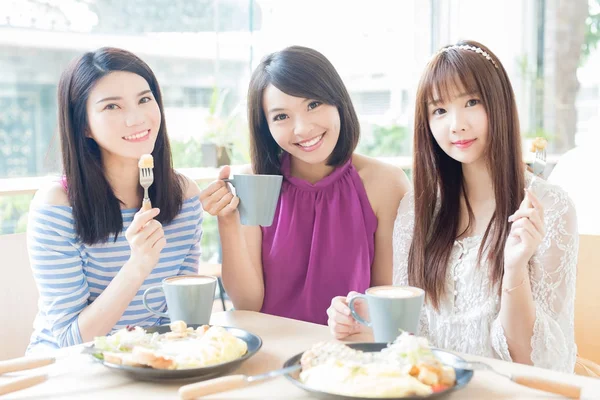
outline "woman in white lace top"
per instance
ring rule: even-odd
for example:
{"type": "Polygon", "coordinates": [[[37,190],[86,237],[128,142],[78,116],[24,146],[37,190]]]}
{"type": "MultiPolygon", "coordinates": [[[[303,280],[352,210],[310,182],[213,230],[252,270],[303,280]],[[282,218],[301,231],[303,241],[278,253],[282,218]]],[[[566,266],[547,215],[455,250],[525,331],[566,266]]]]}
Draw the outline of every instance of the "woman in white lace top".
{"type": "MultiPolygon", "coordinates": [[[[460,352],[503,359],[568,372],[573,372],[576,358],[574,338],[574,301],[578,242],[576,214],[571,201],[563,190],[526,172],[520,158],[521,150],[518,119],[513,91],[506,72],[495,55],[479,43],[468,41],[444,48],[433,57],[422,76],[418,91],[415,115],[413,191],[405,196],[399,208],[394,231],[394,284],[422,287],[426,292],[426,300],[422,314],[419,334],[427,337],[434,346],[460,352]]],[[[341,338],[362,329],[349,315],[346,297],[336,297],[328,311],[330,328],[336,337],[341,338]]]]}

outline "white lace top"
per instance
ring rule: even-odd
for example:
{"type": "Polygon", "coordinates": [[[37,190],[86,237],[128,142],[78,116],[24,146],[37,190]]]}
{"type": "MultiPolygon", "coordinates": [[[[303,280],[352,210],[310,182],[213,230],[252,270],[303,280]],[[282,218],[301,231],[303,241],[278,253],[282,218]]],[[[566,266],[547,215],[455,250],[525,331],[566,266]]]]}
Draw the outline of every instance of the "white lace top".
{"type": "MultiPolygon", "coordinates": [[[[530,263],[530,277],[536,312],[534,331],[531,341],[532,351],[531,358],[535,366],[573,373],[577,351],[574,339],[574,305],[578,246],[577,223],[575,209],[565,191],[540,179],[536,179],[533,186],[534,191],[543,204],[546,235],[530,263]]],[[[474,236],[455,241],[450,258],[446,282],[446,298],[441,301],[439,312],[426,303],[421,316],[420,334],[427,337],[432,345],[454,351],[512,361],[503,328],[499,319],[500,299],[497,286],[491,287],[487,264],[477,267],[477,256],[482,236],[474,236]]],[[[396,218],[393,237],[394,255],[394,285],[408,285],[407,267],[414,226],[414,193],[408,193],[402,201],[396,218]]],[[[527,172],[526,181],[528,186],[533,176],[527,172]]]]}

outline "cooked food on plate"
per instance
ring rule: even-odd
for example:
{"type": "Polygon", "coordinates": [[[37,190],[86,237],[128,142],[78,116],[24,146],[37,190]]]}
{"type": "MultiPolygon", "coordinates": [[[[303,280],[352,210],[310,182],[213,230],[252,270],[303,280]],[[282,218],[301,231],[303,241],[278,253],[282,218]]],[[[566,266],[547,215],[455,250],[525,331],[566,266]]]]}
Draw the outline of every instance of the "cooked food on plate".
{"type": "Polygon", "coordinates": [[[200,368],[232,361],[241,357],[248,351],[246,342],[235,336],[222,327],[204,325],[195,329],[186,325],[184,321],[176,321],[170,324],[171,331],[163,334],[146,332],[142,327],[124,328],[109,336],[96,337],[94,341],[94,347],[102,356],[105,362],[123,365],[141,367],[149,367],[159,369],[177,369],[200,368]]]}
{"type": "Polygon", "coordinates": [[[442,364],[434,355],[426,339],[403,332],[394,342],[380,352],[364,352],[350,348],[342,343],[330,342],[317,344],[303,354],[301,359],[302,371],[299,379],[312,389],[349,396],[364,397],[399,397],[415,395],[423,396],[445,390],[455,385],[456,379],[455,370],[450,366],[442,364]]]}

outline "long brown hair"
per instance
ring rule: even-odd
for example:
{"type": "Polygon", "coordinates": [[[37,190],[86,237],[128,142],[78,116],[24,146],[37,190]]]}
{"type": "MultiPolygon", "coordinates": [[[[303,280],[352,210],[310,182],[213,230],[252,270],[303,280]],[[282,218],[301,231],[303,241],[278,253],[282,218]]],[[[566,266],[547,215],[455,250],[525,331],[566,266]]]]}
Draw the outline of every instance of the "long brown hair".
{"type": "Polygon", "coordinates": [[[147,81],[160,110],[161,116],[161,123],[152,155],[155,160],[154,175],[154,183],[149,190],[149,196],[154,207],[158,207],[162,212],[155,218],[162,223],[167,223],[173,220],[181,209],[183,197],[183,183],[173,168],[170,145],[167,134],[161,92],[155,76],[149,66],[134,54],[124,50],[113,48],[101,48],[93,52],[88,52],[73,61],[62,74],[58,87],[58,129],[60,138],[63,168],[67,184],[68,199],[73,210],[74,226],[77,235],[83,243],[90,244],[106,241],[114,234],[114,241],[123,228],[121,209],[121,202],[115,195],[105,176],[102,165],[100,149],[93,139],[86,137],[86,133],[89,129],[86,106],[90,92],[98,80],[114,71],[126,71],[139,75],[147,81]]]}
{"type": "Polygon", "coordinates": [[[476,47],[487,53],[491,59],[475,51],[453,47],[435,55],[424,71],[417,90],[414,129],[414,160],[413,173],[415,208],[415,223],[414,236],[409,253],[408,274],[410,284],[426,290],[428,301],[437,309],[444,294],[448,263],[454,240],[461,234],[459,230],[461,196],[465,199],[469,220],[467,231],[475,219],[465,191],[461,163],[448,156],[437,144],[430,129],[428,115],[428,103],[434,100],[448,101],[450,92],[455,87],[460,87],[467,93],[478,93],[488,116],[488,138],[487,161],[493,183],[496,206],[495,211],[484,234],[478,257],[480,262],[487,249],[492,285],[501,282],[504,269],[504,247],[510,229],[508,218],[518,207],[524,196],[524,169],[521,157],[520,129],[514,93],[507,74],[497,57],[483,45],[473,41],[462,41],[456,44],[476,47]]]}
{"type": "Polygon", "coordinates": [[[248,116],[250,132],[250,146],[253,171],[258,174],[280,174],[280,157],[282,150],[275,141],[270,132],[263,108],[263,91],[271,84],[290,96],[312,99],[337,107],[340,117],[340,133],[337,144],[327,161],[327,166],[340,166],[350,159],[358,143],[360,135],[360,125],[349,94],[341,78],[333,66],[325,56],[316,50],[299,46],[292,46],[264,57],[253,73],[250,81],[248,95],[248,116]]]}

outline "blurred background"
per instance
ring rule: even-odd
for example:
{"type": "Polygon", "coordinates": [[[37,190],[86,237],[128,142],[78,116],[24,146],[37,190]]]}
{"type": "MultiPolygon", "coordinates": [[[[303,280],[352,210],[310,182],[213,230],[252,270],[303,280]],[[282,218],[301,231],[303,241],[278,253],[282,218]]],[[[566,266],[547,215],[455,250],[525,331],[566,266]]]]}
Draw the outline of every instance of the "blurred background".
{"type": "MultiPolygon", "coordinates": [[[[541,135],[549,140],[547,177],[558,161],[564,158],[591,164],[556,172],[575,197],[595,200],[588,192],[583,196],[580,189],[594,187],[594,146],[600,139],[596,128],[600,122],[600,52],[595,49],[600,37],[600,0],[411,0],[391,1],[305,0],[301,1],[241,0],[0,0],[0,235],[25,232],[29,203],[39,184],[60,174],[59,148],[56,136],[56,89],[60,74],[70,60],[86,51],[109,45],[131,50],[145,60],[155,72],[162,87],[167,126],[173,146],[175,167],[197,179],[201,187],[216,177],[217,166],[249,163],[245,97],[250,73],[264,55],[291,45],[305,45],[323,52],[333,63],[346,83],[359,115],[363,133],[358,151],[399,165],[410,173],[414,98],[419,76],[428,59],[439,47],[464,39],[474,39],[490,47],[507,69],[516,92],[525,150],[532,139],[541,135]]],[[[216,220],[206,214],[203,261],[219,261],[219,250],[216,220]]],[[[583,233],[596,233],[600,224],[595,204],[577,204],[583,233]]]]}

